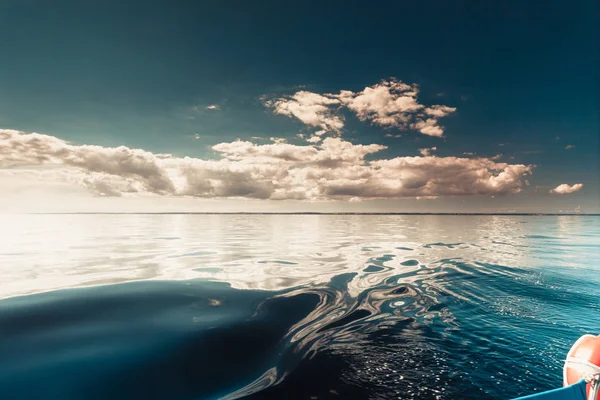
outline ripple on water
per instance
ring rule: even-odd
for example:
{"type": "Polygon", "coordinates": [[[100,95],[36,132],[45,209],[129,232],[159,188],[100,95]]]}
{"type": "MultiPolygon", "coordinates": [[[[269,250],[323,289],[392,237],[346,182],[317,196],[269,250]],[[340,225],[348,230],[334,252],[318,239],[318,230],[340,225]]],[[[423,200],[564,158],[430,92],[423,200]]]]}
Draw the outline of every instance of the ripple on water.
{"type": "Polygon", "coordinates": [[[596,220],[528,219],[513,217],[299,216],[190,216],[125,218],[78,216],[52,226],[24,216],[2,243],[0,330],[0,398],[26,389],[42,397],[55,393],[101,398],[157,397],[178,399],[207,398],[389,398],[448,399],[509,398],[560,385],[560,371],[566,351],[577,337],[600,326],[600,257],[596,220]],[[123,283],[89,288],[85,285],[123,283]],[[590,238],[581,231],[597,233],[590,238]]]}

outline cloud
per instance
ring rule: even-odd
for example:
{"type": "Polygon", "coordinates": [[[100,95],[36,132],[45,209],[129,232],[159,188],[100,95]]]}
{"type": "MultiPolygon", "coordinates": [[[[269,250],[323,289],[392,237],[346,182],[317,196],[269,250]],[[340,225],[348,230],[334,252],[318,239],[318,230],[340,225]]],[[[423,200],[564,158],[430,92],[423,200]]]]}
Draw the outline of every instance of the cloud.
{"type": "Polygon", "coordinates": [[[295,117],[307,125],[330,131],[339,131],[344,125],[342,118],[336,115],[331,107],[340,105],[340,100],[330,95],[321,95],[306,91],[300,91],[294,94],[294,95],[274,100],[269,100],[265,102],[265,106],[273,108],[275,113],[295,117]]]}
{"type": "Polygon", "coordinates": [[[437,150],[437,147],[433,147],[429,148],[420,148],[419,151],[423,156],[427,156],[426,157],[431,155],[431,153],[437,150]]]}
{"type": "Polygon", "coordinates": [[[443,136],[444,131],[438,124],[438,120],[434,118],[430,118],[426,120],[418,119],[417,122],[411,125],[413,129],[417,130],[423,134],[430,136],[434,136],[439,137],[443,136]]]}
{"type": "Polygon", "coordinates": [[[341,168],[364,163],[365,156],[384,150],[386,146],[376,144],[366,145],[356,145],[338,138],[325,138],[319,146],[312,145],[302,146],[284,143],[279,143],[260,145],[245,141],[239,141],[217,144],[211,148],[220,153],[226,159],[246,164],[263,164],[261,165],[288,163],[293,167],[312,166],[327,168],[341,168]]]}
{"type": "Polygon", "coordinates": [[[317,144],[295,145],[278,141],[266,145],[241,140],[216,144],[211,148],[217,153],[218,159],[205,159],[159,154],[123,146],[114,148],[89,145],[75,145],[53,136],[9,130],[0,130],[0,173],[35,167],[43,169],[49,175],[45,178],[76,184],[97,195],[108,196],[187,196],[211,198],[239,197],[278,200],[290,199],[305,200],[336,200],[415,197],[424,198],[439,196],[480,195],[487,196],[519,192],[524,184],[524,177],[532,172],[532,166],[496,162],[487,158],[429,157],[399,157],[388,159],[374,159],[375,154],[387,148],[378,144],[354,144],[337,137],[326,137],[317,144]]]}
{"type": "MultiPolygon", "coordinates": [[[[266,106],[274,109],[274,113],[295,117],[307,125],[328,132],[339,134],[344,125],[344,119],[338,114],[342,108],[346,108],[355,114],[358,119],[385,128],[404,130],[411,128],[430,136],[442,136],[444,132],[443,127],[439,125],[438,119],[455,112],[456,108],[443,105],[424,106],[417,101],[418,85],[410,85],[395,79],[389,79],[355,92],[348,90],[342,90],[338,93],[319,94],[303,90],[289,96],[265,101],[266,106]]],[[[317,142],[315,138],[311,137],[312,142],[317,142]]]]}
{"type": "Polygon", "coordinates": [[[575,146],[573,145],[568,145],[564,147],[566,148],[564,149],[569,150],[575,148],[575,146]]]}
{"type": "Polygon", "coordinates": [[[206,109],[211,110],[220,110],[220,106],[218,105],[210,105],[206,107],[206,109]]]}
{"type": "Polygon", "coordinates": [[[322,137],[318,135],[314,134],[305,140],[308,142],[314,144],[320,142],[322,139],[322,137]]]}
{"type": "Polygon", "coordinates": [[[418,89],[415,85],[412,86],[396,80],[387,80],[356,93],[351,91],[345,90],[341,91],[338,96],[346,107],[355,113],[359,120],[364,121],[369,121],[376,125],[387,127],[392,127],[405,129],[412,115],[425,107],[416,101],[418,89]]]}
{"type": "Polygon", "coordinates": [[[440,105],[434,105],[434,106],[426,108],[425,111],[426,114],[436,117],[443,117],[448,115],[456,111],[456,109],[457,108],[440,105]]]}
{"type": "Polygon", "coordinates": [[[578,183],[571,186],[567,184],[562,184],[551,190],[550,189],[550,193],[557,194],[568,194],[576,192],[582,189],[584,185],[580,183],[578,183]]]}
{"type": "Polygon", "coordinates": [[[435,105],[424,109],[426,115],[431,117],[426,119],[422,118],[417,118],[415,123],[412,124],[411,127],[426,135],[439,137],[443,136],[444,131],[442,126],[440,126],[438,122],[438,118],[444,117],[456,111],[457,108],[440,105],[435,105]]]}

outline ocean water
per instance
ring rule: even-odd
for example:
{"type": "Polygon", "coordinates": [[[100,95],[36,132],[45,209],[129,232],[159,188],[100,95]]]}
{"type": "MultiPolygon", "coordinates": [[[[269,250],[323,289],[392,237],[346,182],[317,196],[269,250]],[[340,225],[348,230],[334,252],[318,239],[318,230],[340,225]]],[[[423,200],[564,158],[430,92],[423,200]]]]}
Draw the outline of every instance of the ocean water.
{"type": "Polygon", "coordinates": [[[24,215],[0,216],[0,399],[502,399],[561,386],[562,361],[573,342],[584,333],[600,334],[600,217],[585,216],[233,215],[24,215]]]}

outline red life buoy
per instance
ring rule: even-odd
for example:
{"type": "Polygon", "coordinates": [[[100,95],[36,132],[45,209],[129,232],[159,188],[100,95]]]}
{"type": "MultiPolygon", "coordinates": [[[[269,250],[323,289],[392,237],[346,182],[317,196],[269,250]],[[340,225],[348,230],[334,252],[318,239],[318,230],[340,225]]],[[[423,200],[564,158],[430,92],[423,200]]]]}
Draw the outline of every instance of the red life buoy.
{"type": "MultiPolygon", "coordinates": [[[[600,336],[584,335],[577,340],[568,353],[563,372],[563,385],[566,386],[578,383],[581,379],[600,378],[600,336]]],[[[588,382],[587,389],[588,397],[592,388],[592,384],[588,382]]],[[[600,395],[597,395],[593,400],[600,400],[600,395]]],[[[597,380],[595,385],[598,385],[597,380]]]]}

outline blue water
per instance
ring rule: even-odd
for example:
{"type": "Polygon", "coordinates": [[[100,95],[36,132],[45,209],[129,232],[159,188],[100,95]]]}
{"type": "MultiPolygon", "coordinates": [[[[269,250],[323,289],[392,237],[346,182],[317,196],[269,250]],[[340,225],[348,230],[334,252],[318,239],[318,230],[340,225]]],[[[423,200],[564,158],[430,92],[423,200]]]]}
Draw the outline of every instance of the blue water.
{"type": "Polygon", "coordinates": [[[573,342],[583,333],[600,333],[600,218],[583,216],[536,216],[220,215],[19,215],[0,217],[0,399],[286,399],[505,399],[561,386],[562,361],[573,342]]]}

